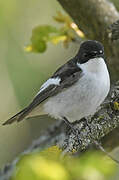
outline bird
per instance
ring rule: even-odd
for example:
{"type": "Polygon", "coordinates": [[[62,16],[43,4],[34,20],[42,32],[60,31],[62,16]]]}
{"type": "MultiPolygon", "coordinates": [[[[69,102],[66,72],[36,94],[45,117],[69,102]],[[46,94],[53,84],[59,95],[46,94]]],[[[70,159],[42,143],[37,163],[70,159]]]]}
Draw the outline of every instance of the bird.
{"type": "Polygon", "coordinates": [[[33,111],[37,110],[40,115],[42,109],[42,114],[46,114],[56,119],[64,120],[64,121],[70,123],[68,124],[73,124],[74,122],[79,121],[83,118],[94,115],[97,109],[105,99],[109,93],[110,87],[110,78],[107,66],[105,60],[104,48],[101,42],[94,40],[86,40],[81,43],[77,54],[63,65],[57,69],[55,73],[42,85],[39,91],[29,105],[12,117],[2,124],[5,125],[11,124],[16,121],[19,122],[31,116],[33,111]]]}

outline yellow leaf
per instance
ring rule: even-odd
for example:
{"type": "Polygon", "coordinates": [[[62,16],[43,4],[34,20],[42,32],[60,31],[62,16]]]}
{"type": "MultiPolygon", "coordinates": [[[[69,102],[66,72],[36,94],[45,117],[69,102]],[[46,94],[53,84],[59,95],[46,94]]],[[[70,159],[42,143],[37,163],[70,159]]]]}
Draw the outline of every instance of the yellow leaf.
{"type": "Polygon", "coordinates": [[[32,169],[35,173],[37,176],[38,177],[41,179],[54,180],[68,180],[68,176],[69,177],[68,173],[64,167],[62,166],[64,165],[62,165],[57,162],[50,160],[40,157],[37,157],[33,159],[33,162],[32,160],[30,164],[32,168],[32,169]]]}
{"type": "Polygon", "coordinates": [[[51,42],[54,44],[58,44],[60,42],[64,42],[67,38],[67,36],[63,35],[59,36],[55,36],[51,38],[51,42]]]}
{"type": "Polygon", "coordinates": [[[115,110],[119,110],[119,103],[118,102],[114,102],[114,108],[115,110]]]}
{"type": "Polygon", "coordinates": [[[54,20],[55,20],[60,23],[64,23],[69,24],[69,23],[71,20],[69,16],[67,15],[62,14],[59,10],[57,13],[57,16],[54,16],[54,20]]]}
{"type": "Polygon", "coordinates": [[[61,153],[63,151],[57,146],[52,146],[48,148],[47,147],[47,151],[52,153],[57,152],[61,153]]]}
{"type": "Polygon", "coordinates": [[[33,49],[31,45],[27,45],[29,46],[24,47],[24,50],[27,52],[32,52],[33,49]]]}
{"type": "Polygon", "coordinates": [[[73,21],[70,25],[70,26],[77,34],[79,36],[82,38],[86,37],[85,36],[84,34],[73,21]]]}

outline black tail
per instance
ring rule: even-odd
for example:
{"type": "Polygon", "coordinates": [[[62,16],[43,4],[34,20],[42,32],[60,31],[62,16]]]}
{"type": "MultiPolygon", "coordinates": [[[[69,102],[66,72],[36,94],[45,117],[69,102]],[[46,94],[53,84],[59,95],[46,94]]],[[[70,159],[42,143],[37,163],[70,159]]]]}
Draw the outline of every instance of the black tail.
{"type": "Polygon", "coordinates": [[[25,108],[21,111],[19,112],[15,115],[9,119],[4,123],[2,124],[5,125],[11,124],[16,121],[18,122],[22,120],[35,108],[41,103],[48,98],[51,94],[53,91],[52,91],[54,87],[54,85],[49,88],[51,88],[49,92],[50,92],[50,95],[46,93],[48,92],[46,91],[45,93],[44,91],[36,96],[30,104],[25,108]]]}
{"type": "Polygon", "coordinates": [[[24,108],[23,110],[19,112],[15,115],[3,123],[3,125],[6,125],[11,124],[16,121],[18,122],[24,119],[24,118],[29,112],[29,111],[28,107],[24,108]]]}

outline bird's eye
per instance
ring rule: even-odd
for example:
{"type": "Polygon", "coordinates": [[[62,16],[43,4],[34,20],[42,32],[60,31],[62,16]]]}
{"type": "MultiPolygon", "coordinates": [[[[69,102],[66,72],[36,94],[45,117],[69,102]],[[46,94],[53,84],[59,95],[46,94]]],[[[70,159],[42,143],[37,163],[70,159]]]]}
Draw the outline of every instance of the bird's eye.
{"type": "Polygon", "coordinates": [[[101,54],[103,54],[103,51],[101,50],[98,52],[101,54]]]}

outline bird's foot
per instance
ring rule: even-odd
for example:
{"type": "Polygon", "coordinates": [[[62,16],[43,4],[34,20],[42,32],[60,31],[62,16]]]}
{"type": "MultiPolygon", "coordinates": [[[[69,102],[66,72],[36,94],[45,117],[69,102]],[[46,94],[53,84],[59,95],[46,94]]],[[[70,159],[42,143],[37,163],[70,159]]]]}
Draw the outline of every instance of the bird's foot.
{"type": "Polygon", "coordinates": [[[80,132],[84,129],[86,128],[84,127],[88,127],[89,129],[89,131],[91,131],[90,127],[91,117],[92,116],[88,117],[88,120],[87,118],[83,118],[78,121],[78,120],[73,123],[69,122],[67,118],[65,117],[63,117],[64,122],[69,126],[67,127],[70,127],[74,134],[77,134],[75,133],[80,134],[80,132]],[[76,125],[79,126],[77,129],[76,125]]]}
{"type": "Polygon", "coordinates": [[[63,117],[64,122],[68,125],[68,128],[69,126],[75,136],[77,137],[79,144],[80,142],[80,129],[76,128],[74,123],[70,123],[66,117],[63,117]]]}

